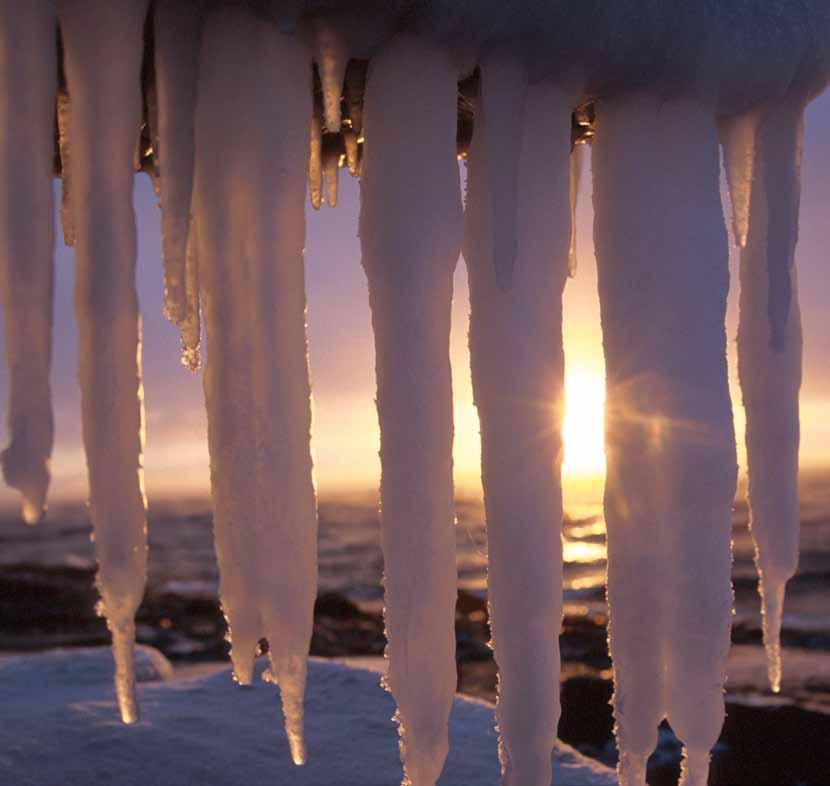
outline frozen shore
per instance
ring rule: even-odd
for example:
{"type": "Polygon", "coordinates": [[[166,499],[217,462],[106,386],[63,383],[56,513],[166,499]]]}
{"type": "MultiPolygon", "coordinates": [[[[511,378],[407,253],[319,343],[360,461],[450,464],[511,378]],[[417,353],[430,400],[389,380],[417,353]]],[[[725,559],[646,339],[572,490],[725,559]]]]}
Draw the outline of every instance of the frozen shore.
{"type": "MultiPolygon", "coordinates": [[[[302,768],[292,765],[273,687],[257,679],[249,689],[236,686],[232,681],[228,664],[202,665],[179,674],[156,649],[141,646],[137,654],[138,691],[143,711],[140,723],[129,727],[119,723],[112,685],[112,662],[108,647],[49,651],[34,655],[7,657],[0,661],[0,701],[7,722],[0,726],[0,769],[4,782],[27,786],[61,783],[65,786],[138,786],[199,783],[203,786],[223,786],[242,783],[267,783],[276,786],[391,786],[400,780],[396,730],[390,718],[395,710],[391,697],[379,686],[378,674],[355,665],[313,659],[310,663],[305,721],[310,762],[302,768]]],[[[451,751],[439,786],[485,786],[499,782],[493,707],[488,703],[456,696],[450,721],[451,751]]],[[[617,782],[612,771],[560,742],[554,752],[554,783],[569,786],[611,786],[617,782]]]]}

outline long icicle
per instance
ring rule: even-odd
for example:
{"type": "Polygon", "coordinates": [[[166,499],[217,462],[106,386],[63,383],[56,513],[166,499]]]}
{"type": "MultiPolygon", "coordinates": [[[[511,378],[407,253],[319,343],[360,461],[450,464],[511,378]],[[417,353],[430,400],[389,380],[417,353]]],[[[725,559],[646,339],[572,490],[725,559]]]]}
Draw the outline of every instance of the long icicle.
{"type": "Polygon", "coordinates": [[[292,759],[301,765],[306,758],[303,736],[303,700],[316,585],[316,506],[310,454],[311,408],[306,346],[303,256],[311,70],[310,52],[300,40],[263,25],[249,12],[228,8],[209,17],[204,31],[197,116],[197,149],[194,197],[197,251],[203,290],[208,349],[205,377],[216,547],[220,571],[220,594],[232,636],[232,656],[236,680],[244,684],[251,682],[253,657],[260,636],[269,639],[270,678],[279,685],[292,759]],[[214,165],[219,155],[224,163],[219,173],[214,165]],[[238,117],[254,119],[240,127],[238,117]]]}
{"type": "Polygon", "coordinates": [[[692,100],[673,99],[659,104],[655,97],[640,95],[603,103],[601,126],[594,153],[596,242],[608,390],[606,420],[608,471],[605,503],[608,534],[608,596],[611,615],[610,640],[615,672],[614,706],[620,757],[619,773],[622,786],[641,786],[660,720],[667,716],[687,749],[683,784],[705,784],[710,750],[723,722],[722,684],[728,647],[731,603],[730,572],[730,513],[736,478],[734,435],[726,372],[724,319],[728,276],[726,234],[719,201],[716,129],[712,109],[692,100]]]}
{"type": "Polygon", "coordinates": [[[449,52],[414,38],[398,37],[372,61],[366,92],[366,145],[361,183],[360,235],[363,265],[368,279],[376,352],[377,404],[381,435],[381,539],[384,555],[389,670],[387,683],[397,702],[405,785],[432,786],[440,775],[448,751],[447,724],[456,682],[454,624],[456,569],[454,554],[452,453],[453,418],[449,342],[453,271],[459,255],[463,230],[458,168],[455,151],[457,78],[449,52]]]}
{"type": "Polygon", "coordinates": [[[723,686],[729,649],[733,598],[731,586],[731,515],[737,480],[737,457],[726,361],[726,302],[729,285],[728,242],[719,189],[720,163],[714,108],[694,98],[676,98],[662,102],[653,137],[661,196],[658,219],[661,242],[652,254],[656,298],[652,303],[653,329],[661,335],[652,367],[658,376],[653,403],[660,412],[654,424],[659,468],[653,481],[660,493],[664,581],[652,591],[664,593],[663,641],[666,717],[684,746],[681,785],[704,786],[708,781],[710,752],[719,737],[724,718],[723,686]]]}
{"type": "Polygon", "coordinates": [[[738,340],[739,375],[746,416],[746,440],[749,480],[750,527],[755,546],[762,606],[763,635],[767,656],[767,671],[772,691],[780,691],[781,671],[780,634],[785,586],[797,569],[799,538],[798,457],[802,340],[794,261],[798,222],[803,103],[795,99],[771,106],[759,113],[754,148],[755,176],[752,180],[747,244],[741,253],[740,272],[741,289],[738,340]]]}
{"type": "Polygon", "coordinates": [[[648,426],[652,376],[647,371],[656,331],[650,331],[652,298],[647,288],[629,286],[629,281],[649,282],[649,260],[656,244],[654,216],[643,207],[659,204],[652,174],[651,133],[656,124],[657,103],[654,97],[640,95],[602,103],[598,109],[602,132],[596,136],[592,154],[595,221],[594,230],[606,371],[606,406],[605,419],[607,472],[604,504],[608,543],[607,593],[610,612],[609,643],[613,659],[615,735],[620,753],[618,771],[621,786],[644,786],[646,761],[657,742],[657,726],[665,713],[661,673],[663,616],[660,588],[662,579],[659,517],[652,483],[657,466],[648,426]],[[648,612],[643,613],[639,604],[649,602],[648,612]],[[630,232],[629,243],[619,241],[630,232]]]}
{"type": "Polygon", "coordinates": [[[469,270],[471,302],[470,343],[473,388],[481,425],[483,481],[488,538],[488,592],[495,657],[499,667],[498,720],[502,782],[506,786],[550,786],[551,750],[556,739],[559,714],[559,635],[562,617],[561,473],[564,360],[562,337],[562,295],[567,277],[570,239],[570,142],[573,95],[555,85],[543,83],[528,90],[519,168],[517,216],[517,253],[511,288],[505,291],[499,286],[488,210],[492,199],[487,156],[494,153],[482,144],[487,131],[477,123],[469,157],[464,256],[469,270]]]}
{"type": "Polygon", "coordinates": [[[99,570],[97,580],[113,642],[116,670],[116,691],[122,720],[129,724],[138,720],[133,667],[134,615],[143,595],[147,554],[142,459],[144,425],[140,362],[140,325],[135,285],[136,231],[132,202],[134,150],[141,120],[140,74],[143,50],[142,30],[147,7],[146,0],[62,0],[58,7],[64,45],[67,80],[72,103],[70,132],[73,161],[72,202],[77,234],[75,304],[79,333],[79,366],[83,435],[89,474],[91,512],[99,570]]]}
{"type": "Polygon", "coordinates": [[[158,144],[157,159],[159,163],[165,298],[165,309],[168,317],[182,331],[183,363],[190,368],[198,367],[199,318],[198,279],[189,274],[188,268],[194,260],[188,256],[194,157],[194,123],[202,17],[201,3],[197,0],[159,0],[154,9],[154,43],[158,114],[158,144]]]}
{"type": "Polygon", "coordinates": [[[57,87],[54,42],[56,11],[53,0],[37,0],[21,5],[13,0],[1,0],[0,9],[0,184],[0,283],[5,328],[6,360],[10,385],[8,419],[10,443],[0,456],[5,483],[21,492],[23,520],[33,525],[44,513],[50,477],[49,466],[54,431],[49,374],[51,365],[54,271],[54,203],[52,180],[55,100],[57,87]]]}

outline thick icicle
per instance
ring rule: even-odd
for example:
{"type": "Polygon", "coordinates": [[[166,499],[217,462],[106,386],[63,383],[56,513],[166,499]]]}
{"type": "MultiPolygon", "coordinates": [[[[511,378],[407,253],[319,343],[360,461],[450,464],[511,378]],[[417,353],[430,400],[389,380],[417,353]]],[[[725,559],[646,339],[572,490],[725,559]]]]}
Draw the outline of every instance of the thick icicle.
{"type": "Polygon", "coordinates": [[[143,397],[140,372],[140,324],[135,286],[136,230],[132,204],[134,147],[141,120],[140,78],[143,49],[142,32],[147,5],[146,0],[60,0],[58,7],[64,45],[66,73],[72,108],[69,130],[72,150],[72,203],[77,233],[75,303],[79,334],[79,377],[81,389],[83,435],[89,473],[90,505],[99,570],[97,581],[112,638],[116,667],[116,691],[122,720],[129,724],[138,720],[133,671],[134,614],[143,595],[146,565],[146,527],[142,461],[143,435],[143,397]]]}
{"type": "Polygon", "coordinates": [[[366,95],[366,142],[361,183],[360,235],[363,265],[368,279],[376,352],[377,404],[381,433],[381,535],[385,564],[386,620],[389,664],[388,685],[397,702],[406,785],[432,786],[440,775],[448,749],[447,723],[456,682],[454,624],[456,589],[453,520],[452,448],[453,421],[449,342],[453,273],[461,246],[462,216],[456,146],[457,75],[449,52],[416,38],[398,37],[371,62],[366,95]]]}
{"type": "Polygon", "coordinates": [[[491,199],[485,130],[477,124],[470,153],[464,255],[468,265],[471,297],[470,346],[474,395],[481,423],[483,480],[488,534],[488,591],[495,656],[499,666],[498,722],[503,783],[507,786],[549,786],[551,777],[551,749],[555,741],[559,714],[559,635],[562,617],[561,479],[564,360],[562,337],[562,294],[567,276],[570,233],[570,145],[572,94],[544,82],[528,89],[519,170],[517,215],[518,245],[512,288],[502,291],[495,272],[493,236],[489,225],[491,199]]]}
{"type": "Polygon", "coordinates": [[[490,201],[490,215],[484,226],[489,225],[493,236],[493,257],[498,285],[503,291],[511,287],[517,244],[517,195],[519,164],[524,126],[524,115],[527,80],[526,70],[520,59],[499,53],[494,53],[485,58],[481,64],[481,77],[479,109],[476,125],[487,160],[490,201]]]}
{"type": "Polygon", "coordinates": [[[162,0],[154,6],[154,44],[158,115],[158,149],[156,153],[160,174],[165,301],[167,317],[185,333],[193,331],[193,322],[198,322],[198,292],[191,292],[188,287],[188,234],[190,227],[191,199],[194,163],[194,119],[198,71],[198,63],[202,18],[201,3],[197,0],[162,0]]]}
{"type": "Polygon", "coordinates": [[[252,12],[229,9],[212,13],[206,23],[200,64],[194,210],[208,349],[205,377],[216,547],[220,571],[220,594],[231,632],[234,675],[240,683],[249,684],[258,639],[269,639],[270,678],[279,684],[292,758],[297,765],[306,761],[303,737],[303,697],[316,585],[316,508],[310,452],[311,408],[306,346],[303,253],[311,57],[301,40],[260,23],[252,12]]]}
{"type": "Polygon", "coordinates": [[[56,81],[56,66],[54,53],[55,5],[53,0],[37,0],[21,5],[14,0],[1,0],[0,7],[0,186],[0,293],[2,297],[9,387],[8,425],[11,442],[0,457],[6,484],[21,491],[23,520],[32,525],[43,515],[50,478],[49,463],[53,442],[53,419],[49,378],[52,340],[54,223],[52,175],[56,81]]]}
{"type": "Polygon", "coordinates": [[[706,784],[709,750],[716,740],[723,721],[722,683],[728,647],[731,603],[730,576],[730,513],[736,478],[735,445],[726,373],[724,316],[728,283],[727,246],[718,190],[719,163],[713,110],[692,100],[675,99],[659,103],[656,97],[636,95],[602,103],[600,129],[594,149],[595,234],[607,378],[606,440],[607,472],[605,511],[608,534],[608,596],[611,613],[610,642],[614,663],[616,732],[620,749],[620,781],[623,786],[643,785],[646,761],[656,742],[657,725],[665,715],[687,747],[684,784],[706,784]]]}
{"type": "Polygon", "coordinates": [[[753,146],[755,175],[752,183],[747,243],[741,254],[740,277],[741,284],[738,341],[740,383],[746,414],[746,437],[752,534],[755,545],[762,601],[763,630],[770,686],[777,693],[781,684],[780,632],[785,586],[797,568],[799,540],[798,460],[802,338],[794,262],[798,219],[803,103],[792,101],[771,106],[760,112],[753,146]]]}
{"type": "Polygon", "coordinates": [[[328,133],[338,133],[341,129],[341,99],[348,56],[348,52],[345,39],[334,26],[323,21],[317,21],[314,26],[314,58],[317,63],[323,92],[323,104],[325,128],[328,133]]]}

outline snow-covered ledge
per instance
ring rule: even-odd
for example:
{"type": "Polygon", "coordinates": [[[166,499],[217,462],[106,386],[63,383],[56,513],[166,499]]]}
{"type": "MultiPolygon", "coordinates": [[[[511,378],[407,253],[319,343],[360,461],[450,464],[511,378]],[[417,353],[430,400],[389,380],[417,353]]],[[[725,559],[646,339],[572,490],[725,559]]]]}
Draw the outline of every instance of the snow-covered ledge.
{"type": "MultiPolygon", "coordinates": [[[[92,783],[116,783],[120,786],[145,786],[149,784],[200,784],[204,786],[269,783],[278,786],[390,786],[400,779],[396,728],[391,719],[395,707],[391,696],[380,687],[377,673],[348,663],[314,659],[309,662],[309,685],[306,697],[306,736],[310,757],[305,767],[293,766],[285,733],[274,721],[274,692],[257,678],[251,688],[240,690],[232,681],[230,665],[211,664],[177,676],[162,655],[148,646],[136,648],[138,694],[142,707],[141,721],[129,727],[117,722],[112,677],[112,657],[106,648],[61,650],[0,660],[0,700],[7,717],[16,721],[0,726],[0,768],[7,784],[60,783],[64,786],[88,786],[92,783]]],[[[455,698],[449,725],[451,750],[440,786],[496,786],[499,775],[493,705],[461,696],[455,698]]],[[[554,783],[570,786],[611,786],[616,783],[613,771],[560,742],[554,750],[554,783]]]]}

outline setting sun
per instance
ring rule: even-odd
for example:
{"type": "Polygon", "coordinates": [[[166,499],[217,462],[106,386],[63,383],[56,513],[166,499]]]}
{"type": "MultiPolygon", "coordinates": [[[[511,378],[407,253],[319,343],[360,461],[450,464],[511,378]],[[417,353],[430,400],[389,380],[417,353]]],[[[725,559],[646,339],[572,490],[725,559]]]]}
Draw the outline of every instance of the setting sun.
{"type": "Polygon", "coordinates": [[[605,383],[601,372],[578,367],[566,371],[566,402],[563,428],[564,446],[563,474],[567,477],[582,477],[603,475],[605,466],[604,445],[604,411],[605,383]]]}

